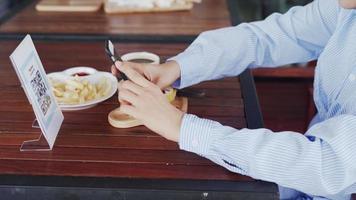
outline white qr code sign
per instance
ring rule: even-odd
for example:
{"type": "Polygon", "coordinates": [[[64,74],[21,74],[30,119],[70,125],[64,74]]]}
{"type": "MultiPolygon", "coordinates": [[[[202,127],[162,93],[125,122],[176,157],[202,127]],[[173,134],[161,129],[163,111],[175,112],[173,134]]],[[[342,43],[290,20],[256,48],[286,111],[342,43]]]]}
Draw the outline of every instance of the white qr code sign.
{"type": "Polygon", "coordinates": [[[51,150],[53,147],[64,118],[62,112],[57,104],[42,64],[34,45],[30,35],[27,35],[20,44],[10,56],[10,59],[30,103],[34,111],[38,125],[41,128],[42,134],[37,140],[25,141],[21,147],[22,151],[31,150],[51,150]]]}

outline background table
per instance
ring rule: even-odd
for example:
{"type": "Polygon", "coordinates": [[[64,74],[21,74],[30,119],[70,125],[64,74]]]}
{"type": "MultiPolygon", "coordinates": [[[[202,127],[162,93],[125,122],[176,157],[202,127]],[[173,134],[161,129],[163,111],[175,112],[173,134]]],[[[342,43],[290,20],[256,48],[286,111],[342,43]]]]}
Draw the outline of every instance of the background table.
{"type": "MultiPolygon", "coordinates": [[[[193,154],[179,150],[177,144],[166,140],[142,126],[129,129],[117,129],[110,126],[107,121],[107,114],[118,106],[116,95],[98,106],[87,110],[72,112],[64,112],[65,119],[53,150],[49,152],[20,152],[19,147],[24,140],[35,138],[39,134],[39,130],[31,128],[34,115],[7,57],[19,42],[0,42],[0,90],[0,191],[4,196],[14,193],[21,198],[21,194],[36,199],[38,192],[49,197],[54,194],[61,195],[74,195],[79,198],[96,197],[105,198],[123,196],[129,199],[139,196],[148,198],[152,195],[168,199],[172,194],[174,198],[195,199],[207,191],[210,195],[226,199],[245,199],[252,196],[257,199],[275,199],[277,195],[276,185],[255,180],[230,172],[206,159],[193,154]],[[161,191],[152,193],[152,189],[161,191]],[[42,190],[36,186],[41,186],[42,190]]],[[[247,87],[239,81],[248,79],[242,77],[202,83],[195,87],[205,91],[207,97],[199,99],[189,98],[189,113],[197,114],[201,117],[217,120],[223,124],[239,128],[247,127],[245,101],[254,102],[246,98],[241,91],[241,87],[247,87]]],[[[51,72],[63,70],[69,67],[81,65],[94,67],[100,70],[108,71],[110,63],[105,56],[102,43],[59,42],[36,42],[38,51],[46,71],[51,72]]],[[[181,44],[120,44],[123,53],[127,52],[144,50],[159,54],[163,59],[176,54],[187,46],[181,44]]]]}
{"type": "Polygon", "coordinates": [[[112,37],[119,36],[119,38],[137,38],[145,36],[144,39],[160,39],[164,38],[177,39],[184,37],[193,38],[203,31],[230,26],[230,17],[226,0],[205,0],[200,4],[195,4],[193,9],[188,11],[160,13],[128,14],[105,14],[104,11],[89,13],[48,12],[39,12],[35,10],[36,1],[31,0],[28,6],[24,3],[24,8],[11,13],[12,18],[5,22],[0,28],[0,34],[3,36],[13,37],[29,33],[35,36],[47,37],[51,38],[55,37],[64,38],[62,37],[81,39],[90,37],[93,38],[112,36],[112,37]]]}

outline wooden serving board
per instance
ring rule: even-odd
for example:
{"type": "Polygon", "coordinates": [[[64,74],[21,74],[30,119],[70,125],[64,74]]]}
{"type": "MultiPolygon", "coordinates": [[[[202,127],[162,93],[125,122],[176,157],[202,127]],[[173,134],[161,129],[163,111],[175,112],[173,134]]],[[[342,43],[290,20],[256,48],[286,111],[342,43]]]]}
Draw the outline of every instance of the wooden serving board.
{"type": "MultiPolygon", "coordinates": [[[[109,113],[108,118],[109,123],[114,127],[119,128],[129,128],[137,126],[143,125],[142,122],[132,117],[121,112],[120,112],[119,108],[117,108],[109,113]]],[[[170,103],[179,109],[184,112],[187,112],[188,106],[188,99],[185,97],[176,97],[176,99],[170,103]]]]}
{"type": "Polygon", "coordinates": [[[148,12],[146,13],[153,12],[161,12],[178,11],[189,10],[193,8],[193,1],[190,1],[185,4],[181,5],[175,5],[165,8],[157,7],[148,9],[146,8],[135,8],[122,6],[118,6],[118,5],[107,0],[105,2],[104,9],[106,13],[112,13],[110,14],[117,13],[139,13],[148,12]]]}
{"type": "Polygon", "coordinates": [[[37,11],[56,12],[94,12],[98,11],[101,7],[103,3],[103,0],[42,0],[36,5],[36,9],[37,11]]]}

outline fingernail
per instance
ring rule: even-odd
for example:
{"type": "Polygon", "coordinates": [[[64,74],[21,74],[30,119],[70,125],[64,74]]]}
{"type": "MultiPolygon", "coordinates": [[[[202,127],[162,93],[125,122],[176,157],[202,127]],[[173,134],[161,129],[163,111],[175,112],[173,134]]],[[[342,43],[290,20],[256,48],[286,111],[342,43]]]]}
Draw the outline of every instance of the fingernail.
{"type": "Polygon", "coordinates": [[[115,66],[112,66],[111,71],[113,74],[116,73],[117,70],[115,66]]]}

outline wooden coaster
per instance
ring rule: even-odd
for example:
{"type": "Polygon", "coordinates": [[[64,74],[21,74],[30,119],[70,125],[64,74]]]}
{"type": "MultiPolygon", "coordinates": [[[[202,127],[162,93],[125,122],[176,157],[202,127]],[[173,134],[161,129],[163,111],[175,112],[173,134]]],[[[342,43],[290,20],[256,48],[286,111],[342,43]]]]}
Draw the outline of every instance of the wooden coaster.
{"type": "Polygon", "coordinates": [[[36,6],[36,10],[40,11],[53,12],[94,12],[98,11],[103,3],[103,0],[41,0],[36,6]]]}
{"type": "MultiPolygon", "coordinates": [[[[142,122],[132,117],[121,112],[120,112],[119,108],[117,108],[109,113],[108,118],[109,123],[114,127],[119,128],[129,128],[137,126],[143,125],[142,122]]],[[[176,99],[170,103],[179,109],[184,112],[187,112],[188,106],[188,99],[185,97],[176,97],[176,99]]]]}

